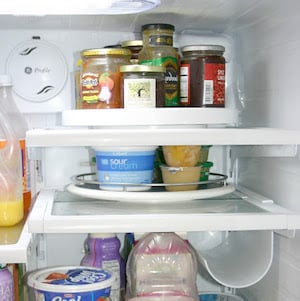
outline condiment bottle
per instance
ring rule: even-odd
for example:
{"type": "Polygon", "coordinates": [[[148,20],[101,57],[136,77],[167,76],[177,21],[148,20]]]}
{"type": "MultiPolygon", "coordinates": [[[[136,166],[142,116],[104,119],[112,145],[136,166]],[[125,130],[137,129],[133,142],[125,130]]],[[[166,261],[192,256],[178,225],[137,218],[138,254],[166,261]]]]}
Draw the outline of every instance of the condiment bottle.
{"type": "Polygon", "coordinates": [[[142,26],[143,43],[143,47],[139,54],[138,58],[140,64],[162,66],[166,67],[165,78],[165,101],[164,106],[168,107],[173,106],[179,106],[179,73],[178,54],[176,50],[173,46],[173,36],[175,28],[172,24],[147,24],[142,26]]]}
{"type": "Polygon", "coordinates": [[[6,264],[0,264],[0,300],[3,301],[15,301],[14,298],[14,286],[12,273],[9,271],[6,264]]]}
{"type": "Polygon", "coordinates": [[[123,104],[120,97],[120,66],[125,65],[130,63],[131,53],[129,49],[115,48],[102,48],[98,49],[88,49],[81,52],[82,61],[80,75],[80,100],[77,109],[99,109],[122,108],[123,104]]]}
{"type": "Polygon", "coordinates": [[[121,243],[115,233],[95,233],[89,234],[87,239],[85,242],[86,245],[85,248],[87,252],[81,261],[81,265],[86,266],[90,266],[102,268],[102,269],[112,273],[115,277],[115,281],[112,286],[110,297],[112,301],[118,301],[123,300],[124,293],[125,287],[125,265],[123,260],[120,254],[120,247],[121,243]]]}
{"type": "Polygon", "coordinates": [[[20,148],[20,152],[22,168],[22,179],[23,193],[24,213],[28,212],[31,202],[30,174],[29,170],[27,153],[26,150],[26,144],[25,140],[26,132],[28,129],[28,125],[26,120],[23,114],[19,110],[15,102],[12,90],[13,89],[12,80],[9,75],[4,74],[0,76],[0,105],[2,108],[3,113],[7,116],[8,121],[14,133],[19,140],[20,148]]]}
{"type": "Polygon", "coordinates": [[[19,141],[11,123],[10,116],[7,111],[7,102],[13,102],[11,90],[11,86],[6,83],[6,77],[0,76],[0,101],[2,105],[0,107],[0,153],[0,226],[12,226],[21,221],[24,215],[23,207],[22,182],[22,170],[21,153],[19,141]]]}
{"type": "Polygon", "coordinates": [[[184,46],[181,50],[183,54],[180,71],[180,103],[182,106],[201,107],[225,107],[225,59],[223,56],[225,49],[222,45],[191,45],[189,46],[184,46]]]}

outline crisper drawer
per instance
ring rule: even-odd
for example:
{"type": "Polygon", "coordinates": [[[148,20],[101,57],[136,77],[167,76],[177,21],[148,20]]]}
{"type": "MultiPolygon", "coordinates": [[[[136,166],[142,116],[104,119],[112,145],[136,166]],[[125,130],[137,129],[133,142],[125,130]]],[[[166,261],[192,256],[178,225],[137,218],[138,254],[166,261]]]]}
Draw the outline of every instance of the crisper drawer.
{"type": "Polygon", "coordinates": [[[79,233],[106,232],[123,233],[128,232],[205,231],[250,230],[287,230],[300,228],[300,216],[278,206],[271,200],[242,188],[238,186],[234,191],[221,196],[197,199],[188,201],[172,201],[172,199],[162,202],[150,202],[143,200],[142,195],[140,200],[130,201],[130,199],[118,201],[91,198],[76,195],[65,190],[46,189],[41,191],[34,205],[28,221],[29,231],[33,233],[79,233]]]}

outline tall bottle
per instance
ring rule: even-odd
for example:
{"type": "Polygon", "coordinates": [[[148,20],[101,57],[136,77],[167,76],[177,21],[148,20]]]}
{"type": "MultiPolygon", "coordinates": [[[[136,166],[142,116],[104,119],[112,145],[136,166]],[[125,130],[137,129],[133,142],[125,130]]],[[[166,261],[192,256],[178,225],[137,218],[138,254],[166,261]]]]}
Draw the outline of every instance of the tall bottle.
{"type": "Polygon", "coordinates": [[[19,140],[20,145],[20,149],[22,168],[22,180],[23,194],[24,212],[27,212],[30,206],[31,199],[29,169],[28,168],[25,140],[26,131],[28,130],[28,125],[26,120],[23,114],[19,110],[15,102],[12,91],[12,83],[10,75],[0,75],[0,103],[1,109],[7,116],[9,120],[14,133],[19,140]]]}
{"type": "Polygon", "coordinates": [[[13,277],[11,273],[5,264],[0,264],[0,300],[3,301],[14,301],[14,290],[13,277]]]}
{"type": "Polygon", "coordinates": [[[5,109],[6,107],[1,103],[12,101],[10,90],[11,86],[5,86],[5,81],[0,75],[0,121],[1,119],[0,126],[0,226],[13,226],[22,220],[24,214],[23,207],[22,184],[22,169],[19,140],[16,135],[12,127],[12,121],[9,115],[5,109]]]}
{"type": "Polygon", "coordinates": [[[162,66],[166,68],[165,77],[165,94],[164,103],[160,104],[157,104],[157,106],[165,107],[178,106],[179,104],[179,71],[178,54],[176,50],[173,46],[173,36],[175,28],[172,24],[147,24],[142,26],[143,46],[142,50],[139,53],[138,59],[140,64],[162,66]]]}
{"type": "Polygon", "coordinates": [[[120,247],[121,243],[115,233],[95,233],[89,234],[88,238],[85,242],[85,248],[87,251],[80,264],[84,266],[89,266],[98,267],[108,271],[112,273],[115,277],[115,281],[112,287],[110,297],[112,301],[120,301],[124,299],[125,283],[125,265],[123,260],[120,254],[120,247]]]}

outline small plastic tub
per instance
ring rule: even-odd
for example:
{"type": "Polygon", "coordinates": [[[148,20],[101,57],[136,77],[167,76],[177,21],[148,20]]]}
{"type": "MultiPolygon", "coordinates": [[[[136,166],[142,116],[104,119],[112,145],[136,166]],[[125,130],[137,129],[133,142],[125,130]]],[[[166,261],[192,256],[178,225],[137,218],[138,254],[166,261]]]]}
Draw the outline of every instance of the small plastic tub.
{"type": "Polygon", "coordinates": [[[193,145],[181,145],[175,146],[162,146],[165,161],[168,166],[177,167],[190,167],[195,166],[198,164],[200,157],[201,146],[193,145]]]}
{"type": "Polygon", "coordinates": [[[151,184],[153,175],[155,152],[156,147],[152,146],[148,146],[144,147],[120,147],[108,148],[102,147],[100,148],[94,147],[96,155],[96,162],[98,177],[100,184],[100,189],[120,191],[124,190],[129,191],[142,191],[150,189],[151,185],[141,185],[144,184],[151,184]],[[135,186],[131,184],[141,184],[135,186]]]}
{"type": "MultiPolygon", "coordinates": [[[[200,174],[201,170],[201,166],[185,167],[172,167],[164,165],[161,165],[162,176],[164,184],[175,184],[192,183],[199,182],[200,174]]],[[[189,185],[166,185],[165,187],[167,191],[182,191],[195,190],[198,188],[198,184],[193,184],[189,185]]]]}
{"type": "Polygon", "coordinates": [[[200,156],[199,161],[199,163],[203,163],[207,161],[208,161],[209,150],[211,146],[212,145],[202,145],[201,148],[200,156]]]}
{"type": "Polygon", "coordinates": [[[213,165],[213,162],[208,161],[203,163],[202,162],[201,166],[200,181],[208,181],[209,177],[210,169],[213,165]]]}
{"type": "Polygon", "coordinates": [[[66,267],[58,267],[45,269],[30,273],[28,277],[28,286],[33,288],[36,301],[43,300],[43,301],[64,300],[78,300],[85,301],[104,300],[108,300],[110,296],[111,287],[115,279],[111,274],[104,270],[90,267],[76,267],[70,266],[71,267],[64,266],[66,267]]]}

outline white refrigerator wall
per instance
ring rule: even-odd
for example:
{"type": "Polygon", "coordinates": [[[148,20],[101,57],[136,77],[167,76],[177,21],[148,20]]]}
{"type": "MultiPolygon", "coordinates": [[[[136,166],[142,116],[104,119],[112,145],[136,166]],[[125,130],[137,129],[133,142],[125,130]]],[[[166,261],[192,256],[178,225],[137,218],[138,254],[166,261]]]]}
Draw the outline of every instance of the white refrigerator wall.
{"type": "MultiPolygon", "coordinates": [[[[300,23],[300,3],[296,1],[288,1],[284,2],[274,1],[273,5],[268,5],[261,11],[261,15],[246,26],[238,27],[233,30],[236,37],[238,60],[243,67],[243,75],[240,95],[244,109],[241,116],[243,126],[256,126],[279,127],[289,129],[300,129],[299,113],[300,109],[300,79],[299,75],[300,65],[300,38],[298,30],[300,23]]],[[[300,208],[299,196],[300,192],[300,162],[299,151],[295,158],[276,158],[244,159],[239,161],[239,181],[244,185],[270,198],[289,209],[299,212],[300,208]]],[[[257,285],[249,289],[251,293],[250,300],[277,300],[294,301],[299,300],[300,289],[296,279],[300,279],[300,236],[298,230],[294,239],[290,239],[275,235],[274,254],[273,264],[267,276],[257,285]]],[[[257,251],[259,257],[259,245],[257,251]]]]}
{"type": "MultiPolygon", "coordinates": [[[[133,18],[125,16],[107,17],[73,17],[17,18],[12,20],[0,17],[0,24],[9,29],[0,31],[2,43],[0,51],[0,71],[4,74],[6,60],[11,50],[20,43],[36,36],[54,44],[63,52],[68,64],[68,80],[63,90],[55,99],[39,104],[32,104],[18,98],[18,106],[27,115],[31,128],[60,126],[60,111],[75,108],[73,73],[79,50],[114,44],[120,41],[138,37],[141,24],[153,22],[167,22],[176,25],[176,46],[209,42],[225,44],[227,50],[226,57],[228,62],[227,95],[227,106],[232,107],[237,106],[240,110],[240,126],[257,126],[280,127],[290,129],[300,129],[300,120],[298,116],[300,109],[300,80],[299,76],[300,64],[300,2],[296,0],[258,0],[252,1],[230,0],[211,0],[175,1],[167,0],[159,14],[135,16],[133,18]]],[[[300,211],[300,204],[298,200],[300,193],[300,166],[299,152],[295,158],[274,158],[238,159],[238,181],[247,187],[272,199],[277,203],[291,210],[300,211]]],[[[275,234],[274,259],[270,271],[260,283],[247,289],[248,301],[299,301],[300,289],[298,282],[300,278],[300,236],[297,231],[295,238],[289,239],[275,234]]],[[[65,149],[48,149],[40,154],[46,163],[42,169],[42,186],[61,186],[69,183],[71,175],[89,171],[87,148],[65,149]]],[[[75,265],[82,256],[84,235],[46,235],[47,247],[44,260],[49,264],[55,264],[55,251],[59,245],[63,251],[59,255],[60,262],[75,265]]],[[[223,155],[214,151],[213,158],[221,167],[223,155]]],[[[258,257],[260,251],[257,245],[258,257]]]]}

